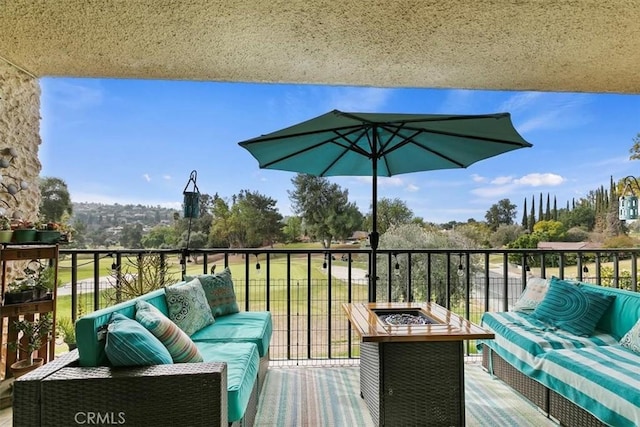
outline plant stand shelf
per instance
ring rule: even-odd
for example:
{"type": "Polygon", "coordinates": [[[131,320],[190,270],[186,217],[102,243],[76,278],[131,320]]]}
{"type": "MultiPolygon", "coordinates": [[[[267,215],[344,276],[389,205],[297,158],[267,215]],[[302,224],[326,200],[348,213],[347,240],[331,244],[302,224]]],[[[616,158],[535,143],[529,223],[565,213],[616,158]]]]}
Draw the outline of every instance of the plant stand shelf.
{"type": "MultiPolygon", "coordinates": [[[[32,320],[46,313],[51,313],[53,325],[52,330],[54,335],[56,328],[56,303],[57,293],[59,248],[57,244],[0,244],[1,282],[0,291],[3,299],[8,286],[7,267],[10,262],[28,262],[32,260],[48,260],[50,267],[54,268],[54,284],[51,298],[15,304],[0,304],[0,332],[0,349],[3,353],[2,363],[0,367],[0,375],[4,374],[3,378],[8,380],[12,375],[10,369],[11,364],[18,360],[19,352],[10,350],[6,344],[17,339],[17,332],[11,328],[13,322],[21,319],[32,320]],[[4,332],[6,328],[6,343],[4,332]]],[[[55,335],[47,343],[43,344],[33,355],[44,359],[44,363],[53,360],[55,355],[55,335]]]]}

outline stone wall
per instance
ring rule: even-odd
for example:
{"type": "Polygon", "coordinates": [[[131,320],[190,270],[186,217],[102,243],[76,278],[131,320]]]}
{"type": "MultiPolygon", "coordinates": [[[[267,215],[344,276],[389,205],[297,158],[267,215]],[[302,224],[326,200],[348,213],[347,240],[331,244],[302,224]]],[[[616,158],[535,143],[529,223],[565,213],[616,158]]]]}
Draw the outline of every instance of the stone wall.
{"type": "Polygon", "coordinates": [[[5,187],[0,188],[0,209],[4,208],[6,216],[15,216],[25,220],[33,221],[37,219],[40,201],[40,193],[38,183],[41,167],[38,155],[41,142],[40,133],[40,86],[38,80],[8,64],[0,59],[0,154],[1,158],[9,159],[9,147],[17,150],[17,157],[13,159],[9,167],[0,169],[0,173],[3,177],[3,186],[15,181],[7,176],[16,177],[18,187],[21,181],[26,181],[28,188],[16,194],[17,200],[8,194],[5,187]],[[1,202],[6,202],[10,207],[1,202]]]}

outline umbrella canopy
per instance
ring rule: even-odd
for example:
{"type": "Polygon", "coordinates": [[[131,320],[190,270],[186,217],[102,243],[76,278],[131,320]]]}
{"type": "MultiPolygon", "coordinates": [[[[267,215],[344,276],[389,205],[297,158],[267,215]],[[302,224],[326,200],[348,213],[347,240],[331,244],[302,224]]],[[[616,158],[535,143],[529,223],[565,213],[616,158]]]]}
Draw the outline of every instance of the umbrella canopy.
{"type": "Polygon", "coordinates": [[[483,115],[434,115],[379,113],[354,113],[335,110],[323,115],[281,130],[241,142],[240,146],[246,149],[258,160],[260,168],[283,170],[325,177],[330,176],[373,176],[371,247],[374,253],[370,278],[375,277],[375,253],[378,244],[377,221],[377,176],[388,177],[399,174],[442,169],[465,168],[478,161],[516,149],[533,146],[520,136],[513,126],[509,113],[502,113],[483,115]]]}

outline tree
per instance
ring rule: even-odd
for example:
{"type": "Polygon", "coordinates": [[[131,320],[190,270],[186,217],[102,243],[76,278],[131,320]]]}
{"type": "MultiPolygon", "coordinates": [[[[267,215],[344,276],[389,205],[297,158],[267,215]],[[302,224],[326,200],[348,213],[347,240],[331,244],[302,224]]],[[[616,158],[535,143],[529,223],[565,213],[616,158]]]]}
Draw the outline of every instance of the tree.
{"type": "Polygon", "coordinates": [[[177,237],[175,233],[175,228],[167,225],[159,225],[154,227],[146,234],[141,238],[141,243],[144,248],[169,248],[176,247],[177,241],[177,237]]]}
{"type": "Polygon", "coordinates": [[[567,232],[565,226],[562,222],[550,220],[548,221],[538,221],[534,227],[534,234],[539,236],[539,241],[563,241],[567,232]]]}
{"type": "Polygon", "coordinates": [[[516,240],[526,229],[521,226],[514,224],[510,225],[500,225],[496,231],[492,233],[489,239],[492,248],[501,248],[516,240]]]}
{"type": "Polygon", "coordinates": [[[48,177],[44,177],[40,179],[39,185],[41,194],[41,201],[39,209],[40,216],[46,221],[51,222],[60,222],[65,213],[71,216],[73,208],[69,192],[65,181],[59,178],[48,177]]]}
{"type": "MultiPolygon", "coordinates": [[[[381,234],[385,233],[390,227],[411,223],[414,217],[413,212],[408,207],[406,203],[398,198],[393,199],[383,198],[377,202],[377,231],[381,234]]],[[[367,217],[367,227],[372,230],[372,212],[367,217]]]]}
{"type": "Polygon", "coordinates": [[[527,209],[527,199],[525,198],[524,200],[523,215],[521,223],[521,226],[526,229],[528,229],[528,221],[527,214],[528,216],[527,209]]]}
{"type": "Polygon", "coordinates": [[[287,243],[291,243],[299,241],[302,234],[302,219],[298,216],[291,216],[285,219],[285,224],[282,229],[282,233],[287,243]]]}
{"type": "Polygon", "coordinates": [[[353,216],[355,205],[348,202],[348,190],[343,190],[336,184],[332,184],[325,178],[302,174],[298,174],[292,180],[295,189],[288,191],[293,211],[302,218],[303,228],[309,236],[322,242],[324,248],[329,248],[333,237],[340,235],[348,235],[357,230],[353,221],[344,221],[343,215],[353,216]]]}
{"type": "MultiPolygon", "coordinates": [[[[412,254],[410,258],[404,254],[398,253],[391,262],[398,263],[398,269],[391,269],[386,264],[389,259],[385,256],[378,256],[378,270],[377,301],[387,301],[387,283],[391,282],[391,301],[427,301],[427,281],[432,282],[431,291],[432,300],[443,306],[447,306],[447,292],[450,288],[452,306],[456,304],[464,297],[465,283],[457,274],[460,261],[457,257],[449,257],[447,266],[447,257],[442,254],[412,254]],[[409,271],[413,280],[411,295],[407,295],[407,287],[409,271]],[[392,271],[391,277],[387,274],[392,271]],[[409,269],[409,258],[411,262],[409,269]],[[430,277],[426,279],[428,273],[430,277]]],[[[428,231],[415,224],[404,224],[390,229],[380,237],[380,245],[382,249],[427,249],[438,248],[461,249],[474,247],[472,243],[455,231],[428,231]]],[[[474,266],[469,266],[473,272],[474,266]]]]}
{"type": "Polygon", "coordinates": [[[122,229],[120,236],[120,243],[122,247],[133,249],[138,249],[142,248],[141,239],[142,241],[142,224],[138,223],[134,224],[125,224],[122,229]]]}
{"type": "Polygon", "coordinates": [[[514,223],[516,212],[516,205],[512,204],[509,199],[503,199],[491,206],[485,216],[486,221],[491,230],[495,231],[501,225],[510,225],[514,223]]]}
{"type": "Polygon", "coordinates": [[[633,145],[630,150],[631,155],[630,156],[630,160],[636,160],[640,159],[640,133],[639,133],[632,139],[633,145]]]}

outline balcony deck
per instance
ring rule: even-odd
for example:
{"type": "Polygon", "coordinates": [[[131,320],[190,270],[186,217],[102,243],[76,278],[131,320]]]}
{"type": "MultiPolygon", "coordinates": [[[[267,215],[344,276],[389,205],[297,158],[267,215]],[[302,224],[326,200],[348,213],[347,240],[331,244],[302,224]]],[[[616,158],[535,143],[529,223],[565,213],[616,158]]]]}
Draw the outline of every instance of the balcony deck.
{"type": "MultiPolygon", "coordinates": [[[[174,277],[180,277],[180,266],[186,265],[188,275],[209,272],[217,265],[232,267],[236,294],[241,310],[268,310],[272,312],[274,324],[270,351],[272,367],[304,370],[359,364],[360,339],[347,320],[341,305],[348,303],[389,302],[435,302],[478,325],[483,312],[509,310],[521,293],[529,276],[569,278],[637,291],[639,249],[597,249],[566,251],[540,250],[425,250],[379,251],[376,283],[367,278],[371,252],[365,248],[328,250],[241,250],[233,249],[193,250],[187,263],[181,250],[151,251],[171,266],[174,277]]],[[[64,285],[58,290],[57,316],[74,320],[81,315],[113,303],[120,298],[121,283],[118,274],[125,274],[127,262],[150,254],[145,250],[85,250],[61,249],[60,275],[64,285]]],[[[467,340],[464,347],[466,368],[477,358],[474,340],[467,340]]],[[[502,397],[487,402],[487,409],[500,408],[506,397],[520,398],[516,393],[505,387],[502,397]]],[[[10,408],[0,411],[0,427],[12,424],[10,408]]],[[[486,376],[488,390],[496,390],[505,385],[486,376]]],[[[348,389],[350,394],[359,396],[359,385],[348,389]]],[[[517,411],[505,408],[510,417],[518,417],[517,411]]],[[[549,421],[543,416],[533,426],[549,421]]]]}
{"type": "MultiPolygon", "coordinates": [[[[357,364],[348,366],[332,364],[325,367],[283,366],[272,368],[267,377],[254,427],[292,427],[301,425],[318,426],[330,426],[357,425],[361,427],[374,426],[365,404],[359,395],[358,370],[357,364]],[[286,400],[286,404],[282,404],[280,397],[286,400]]],[[[522,398],[499,380],[491,378],[486,372],[482,371],[478,362],[470,359],[465,365],[466,426],[480,426],[503,425],[507,419],[510,425],[540,427],[557,425],[527,401],[522,398]]],[[[0,427],[12,427],[12,408],[0,409],[0,427]]]]}

